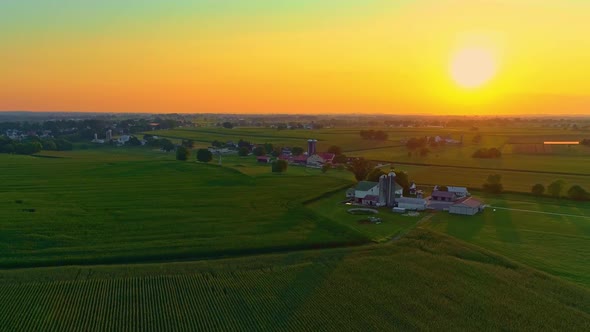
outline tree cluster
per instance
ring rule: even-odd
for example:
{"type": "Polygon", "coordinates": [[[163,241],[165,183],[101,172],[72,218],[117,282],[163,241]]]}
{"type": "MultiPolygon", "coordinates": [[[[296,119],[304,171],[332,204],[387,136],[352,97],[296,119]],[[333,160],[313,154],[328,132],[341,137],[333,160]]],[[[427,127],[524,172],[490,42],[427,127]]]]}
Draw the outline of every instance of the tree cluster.
{"type": "Polygon", "coordinates": [[[30,137],[22,141],[13,140],[4,136],[0,136],[0,153],[9,153],[28,155],[40,152],[42,150],[64,151],[73,149],[72,143],[64,139],[40,139],[36,137],[30,137]]]}
{"type": "MultiPolygon", "coordinates": [[[[365,180],[367,181],[378,182],[380,177],[389,173],[384,172],[381,168],[376,168],[368,161],[362,158],[357,158],[350,163],[347,167],[348,170],[354,174],[357,181],[361,181],[365,180]]],[[[395,171],[396,176],[395,180],[396,184],[403,188],[404,195],[408,195],[410,190],[410,183],[408,174],[404,171],[395,171]]]]}
{"type": "Polygon", "coordinates": [[[383,141],[388,139],[388,135],[386,132],[379,130],[362,130],[360,131],[360,135],[363,139],[370,140],[376,140],[383,141]]]}
{"type": "Polygon", "coordinates": [[[272,166],[272,172],[276,172],[280,173],[281,172],[285,172],[287,169],[288,165],[287,161],[283,160],[277,160],[273,162],[271,168],[272,166]]]}
{"type": "Polygon", "coordinates": [[[406,147],[410,150],[415,150],[421,148],[426,148],[428,143],[428,139],[426,137],[422,137],[418,138],[413,137],[413,138],[408,139],[406,143],[406,147]]]}
{"type": "Polygon", "coordinates": [[[147,134],[149,135],[144,135],[143,139],[146,141],[146,145],[151,146],[149,147],[159,148],[167,152],[171,151],[175,149],[175,145],[169,139],[163,138],[156,139],[151,135],[147,134]]]}
{"type": "Polygon", "coordinates": [[[501,158],[501,152],[499,149],[495,148],[488,148],[490,149],[485,148],[481,148],[479,149],[473,153],[472,157],[475,158],[479,158],[494,159],[501,158]]]}
{"type": "MultiPolygon", "coordinates": [[[[541,196],[546,192],[551,196],[556,198],[561,197],[566,183],[562,180],[555,180],[545,188],[545,186],[539,183],[534,185],[531,189],[531,191],[534,195],[541,196]]],[[[590,200],[590,194],[582,187],[578,185],[572,185],[566,193],[566,197],[575,200],[590,200]]]]}
{"type": "Polygon", "coordinates": [[[498,194],[502,193],[503,189],[503,186],[501,182],[501,175],[499,174],[493,174],[488,176],[486,183],[483,184],[483,191],[491,193],[498,194]]]}
{"type": "Polygon", "coordinates": [[[197,151],[196,158],[198,161],[208,163],[206,162],[210,162],[212,160],[213,156],[212,152],[207,149],[198,149],[197,151]]]}

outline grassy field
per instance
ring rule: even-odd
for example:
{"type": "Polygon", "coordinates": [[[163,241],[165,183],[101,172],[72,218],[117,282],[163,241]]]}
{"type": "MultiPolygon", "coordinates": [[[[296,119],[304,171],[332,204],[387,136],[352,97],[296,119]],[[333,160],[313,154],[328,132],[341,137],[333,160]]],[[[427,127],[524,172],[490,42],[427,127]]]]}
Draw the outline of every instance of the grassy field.
{"type": "MultiPolygon", "coordinates": [[[[0,331],[116,330],[425,330],[587,330],[590,326],[590,270],[585,262],[589,256],[590,218],[590,204],[520,195],[482,196],[485,202],[498,208],[473,217],[459,217],[440,212],[415,228],[425,214],[414,217],[393,214],[387,209],[380,209],[381,224],[365,224],[366,217],[347,213],[350,206],[342,204],[345,189],[354,184],[352,173],[333,169],[324,174],[318,169],[290,166],[285,174],[271,174],[269,165],[257,163],[253,157],[223,156],[221,165],[174,161],[174,154],[143,148],[105,148],[64,152],[45,152],[40,156],[0,155],[0,301],[0,331]],[[401,234],[406,236],[393,242],[387,241],[401,234]]],[[[443,167],[404,165],[411,178],[471,182],[463,169],[447,167],[447,173],[437,173],[443,167]]],[[[526,172],[503,178],[507,188],[522,188],[526,172]]],[[[477,182],[484,182],[488,170],[479,173],[477,182]]],[[[525,179],[548,183],[540,178],[525,179]]]]}
{"type": "Polygon", "coordinates": [[[40,268],[0,272],[0,329],[7,331],[31,331],[98,330],[121,331],[205,330],[287,330],[291,331],[394,330],[550,330],[584,331],[590,327],[590,291],[538,272],[486,251],[465,244],[456,240],[418,229],[394,244],[348,249],[338,249],[186,263],[83,267],[40,268]]]}
{"type": "Polygon", "coordinates": [[[426,225],[430,229],[438,231],[498,253],[559,277],[575,282],[586,287],[590,287],[590,267],[587,263],[590,252],[590,203],[585,203],[528,197],[520,195],[504,195],[500,197],[484,197],[485,202],[495,207],[509,208],[514,210],[494,209],[488,208],[482,213],[475,216],[457,216],[442,212],[435,215],[426,225]]]}
{"type": "Polygon", "coordinates": [[[42,158],[26,156],[0,155],[3,167],[0,180],[0,266],[50,265],[183,259],[346,244],[370,241],[363,235],[302,207],[302,202],[328,191],[352,184],[350,173],[334,171],[324,175],[318,170],[292,167],[285,175],[271,174],[269,165],[256,165],[252,159],[228,161],[233,168],[171,160],[172,155],[140,149],[122,150],[77,151],[52,154],[64,158],[42,158]]]}
{"type": "Polygon", "coordinates": [[[418,216],[411,216],[396,214],[392,213],[389,208],[379,208],[380,213],[373,216],[381,218],[381,224],[368,223],[364,223],[368,216],[349,214],[347,210],[355,207],[341,203],[345,198],[345,191],[338,191],[325,196],[308,203],[306,207],[314,211],[318,214],[352,229],[366,236],[376,242],[381,242],[389,240],[399,234],[404,233],[416,225],[416,223],[425,215],[422,213],[418,216]]]}

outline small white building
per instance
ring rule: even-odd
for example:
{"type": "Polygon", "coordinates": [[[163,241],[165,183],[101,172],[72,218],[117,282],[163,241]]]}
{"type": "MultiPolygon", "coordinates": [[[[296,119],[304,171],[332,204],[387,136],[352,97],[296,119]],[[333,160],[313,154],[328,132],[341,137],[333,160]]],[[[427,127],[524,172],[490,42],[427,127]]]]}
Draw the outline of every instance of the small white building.
{"type": "Polygon", "coordinates": [[[465,197],[456,202],[449,207],[449,213],[453,214],[468,215],[474,215],[479,212],[483,211],[485,205],[480,201],[472,197],[465,197]]]}
{"type": "Polygon", "coordinates": [[[466,187],[462,187],[448,186],[447,188],[449,193],[450,192],[453,193],[459,198],[470,196],[470,194],[467,189],[466,187]]]}
{"type": "Polygon", "coordinates": [[[422,211],[426,210],[427,205],[427,201],[425,199],[417,198],[405,197],[401,197],[396,199],[398,209],[399,208],[401,208],[407,210],[411,210],[422,211]]]}
{"type": "Polygon", "coordinates": [[[122,144],[122,145],[126,143],[130,140],[131,136],[127,135],[123,135],[118,138],[118,144],[122,144]]]}

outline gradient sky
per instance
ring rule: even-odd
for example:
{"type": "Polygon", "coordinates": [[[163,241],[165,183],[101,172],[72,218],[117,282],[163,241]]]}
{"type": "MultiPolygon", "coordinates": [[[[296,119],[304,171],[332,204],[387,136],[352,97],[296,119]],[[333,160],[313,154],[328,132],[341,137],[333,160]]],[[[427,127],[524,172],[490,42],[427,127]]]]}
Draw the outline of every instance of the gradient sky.
{"type": "Polygon", "coordinates": [[[525,114],[590,114],[590,0],[236,0],[0,0],[0,110],[120,112],[335,113],[525,114]],[[479,88],[466,89],[454,82],[448,70],[454,53],[469,47],[485,48],[496,59],[498,70],[493,79],[479,88]]]}

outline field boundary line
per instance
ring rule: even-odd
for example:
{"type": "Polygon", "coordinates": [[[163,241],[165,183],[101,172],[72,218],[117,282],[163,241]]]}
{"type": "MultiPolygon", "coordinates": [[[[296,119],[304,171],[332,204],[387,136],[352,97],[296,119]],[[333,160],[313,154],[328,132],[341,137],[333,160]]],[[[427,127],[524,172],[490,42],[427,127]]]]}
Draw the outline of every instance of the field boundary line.
{"type": "Polygon", "coordinates": [[[534,213],[541,214],[554,215],[558,216],[575,217],[590,219],[590,216],[580,215],[566,214],[553,212],[549,212],[532,210],[521,209],[492,206],[486,206],[489,208],[505,210],[509,210],[513,211],[524,212],[534,213]]]}
{"type": "Polygon", "coordinates": [[[536,174],[568,175],[573,176],[577,176],[590,177],[590,174],[586,173],[555,172],[548,171],[534,170],[527,170],[508,168],[500,168],[482,167],[468,166],[454,165],[434,164],[426,163],[410,162],[396,161],[374,160],[370,160],[379,163],[391,163],[395,165],[423,166],[426,167],[441,167],[452,168],[467,169],[482,170],[499,171],[514,172],[536,174]]]}

